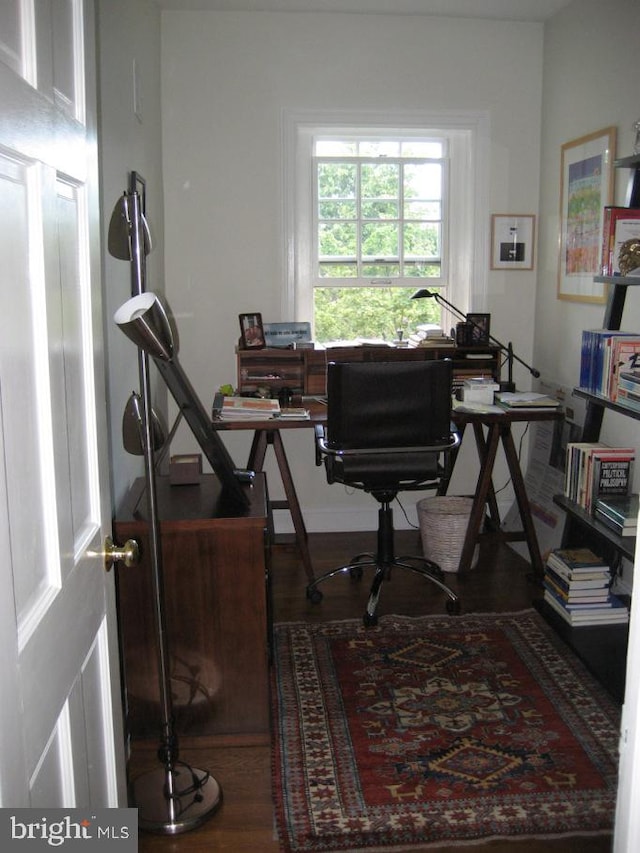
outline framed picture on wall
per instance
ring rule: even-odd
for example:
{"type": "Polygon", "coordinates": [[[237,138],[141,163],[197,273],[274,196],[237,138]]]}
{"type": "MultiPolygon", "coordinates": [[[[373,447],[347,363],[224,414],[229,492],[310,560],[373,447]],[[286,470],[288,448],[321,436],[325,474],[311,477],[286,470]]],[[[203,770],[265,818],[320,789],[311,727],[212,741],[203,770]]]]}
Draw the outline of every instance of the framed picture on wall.
{"type": "Polygon", "coordinates": [[[247,313],[239,315],[239,319],[241,331],[241,341],[243,349],[259,349],[265,347],[265,337],[261,313],[247,313]]]}
{"type": "Polygon", "coordinates": [[[493,214],[491,226],[491,270],[533,270],[535,226],[535,216],[519,214],[493,214]]]}
{"type": "Polygon", "coordinates": [[[616,127],[608,127],[564,144],[561,148],[560,201],[560,222],[557,294],[559,299],[576,301],[601,303],[606,300],[605,285],[592,280],[601,270],[604,207],[613,203],[613,162],[616,144],[616,127]]]}

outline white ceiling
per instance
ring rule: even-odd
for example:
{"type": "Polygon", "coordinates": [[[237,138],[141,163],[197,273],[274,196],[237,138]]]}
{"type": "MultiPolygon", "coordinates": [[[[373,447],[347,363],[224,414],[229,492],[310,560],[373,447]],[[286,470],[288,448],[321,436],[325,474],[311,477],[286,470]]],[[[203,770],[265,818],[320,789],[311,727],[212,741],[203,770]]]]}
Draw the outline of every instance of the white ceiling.
{"type": "Polygon", "coordinates": [[[252,11],[303,12],[334,12],[379,14],[436,15],[459,17],[525,21],[544,21],[570,4],[573,0],[154,0],[162,9],[173,10],[252,11]]]}

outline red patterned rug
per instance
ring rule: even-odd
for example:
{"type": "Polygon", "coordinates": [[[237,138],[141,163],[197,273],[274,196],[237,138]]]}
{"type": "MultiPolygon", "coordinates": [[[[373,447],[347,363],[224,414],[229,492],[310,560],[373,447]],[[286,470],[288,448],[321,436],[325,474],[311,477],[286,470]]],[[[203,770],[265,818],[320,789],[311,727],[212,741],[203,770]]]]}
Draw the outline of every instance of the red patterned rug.
{"type": "Polygon", "coordinates": [[[365,629],[359,620],[318,624],[279,624],[274,627],[273,706],[273,785],[280,842],[284,851],[400,850],[410,845],[440,845],[481,840],[612,832],[616,792],[619,709],[534,610],[516,613],[420,617],[382,616],[377,627],[365,629]]]}

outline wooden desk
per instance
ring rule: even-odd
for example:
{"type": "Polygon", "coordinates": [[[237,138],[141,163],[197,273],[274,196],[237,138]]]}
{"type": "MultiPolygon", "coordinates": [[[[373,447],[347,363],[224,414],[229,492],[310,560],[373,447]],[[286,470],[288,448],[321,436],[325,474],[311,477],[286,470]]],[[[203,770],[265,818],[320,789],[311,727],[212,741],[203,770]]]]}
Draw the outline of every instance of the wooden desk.
{"type": "MultiPolygon", "coordinates": [[[[472,425],[481,466],[474,495],[473,505],[459,566],[461,572],[470,569],[475,547],[482,535],[481,530],[487,507],[494,531],[491,535],[499,534],[504,541],[526,541],[535,578],[542,580],[544,569],[523,477],[512,435],[512,424],[562,419],[564,414],[556,409],[516,409],[497,414],[489,413],[465,412],[458,409],[452,413],[452,417],[462,436],[468,423],[472,425]],[[492,481],[493,469],[498,447],[501,441],[509,470],[523,529],[508,533],[500,530],[500,519],[492,481]]],[[[448,480],[441,483],[437,494],[447,494],[448,480]]],[[[456,452],[453,461],[455,466],[456,452]]]]}
{"type": "Polygon", "coordinates": [[[289,510],[294,527],[297,545],[300,552],[309,583],[315,579],[308,543],[308,536],[281,434],[282,430],[314,428],[316,423],[323,423],[326,419],[326,406],[318,401],[305,401],[303,405],[310,410],[310,419],[290,420],[286,419],[246,420],[213,420],[213,427],[219,431],[253,430],[254,434],[246,468],[262,473],[267,449],[270,445],[274,450],[286,499],[270,501],[271,510],[289,510]]]}
{"type": "MultiPolygon", "coordinates": [[[[246,487],[250,502],[248,510],[230,515],[221,499],[219,480],[213,475],[202,475],[200,485],[170,485],[167,477],[157,477],[157,487],[170,674],[176,730],[179,735],[215,737],[234,744],[269,743],[268,660],[269,656],[268,593],[270,524],[264,475],[258,475],[254,485],[246,487]]],[[[160,735],[161,718],[155,621],[150,570],[145,498],[139,499],[145,480],[136,480],[118,513],[113,529],[119,542],[134,537],[141,545],[141,562],[137,567],[116,569],[117,594],[127,729],[131,737],[156,737],[160,735]]]]}

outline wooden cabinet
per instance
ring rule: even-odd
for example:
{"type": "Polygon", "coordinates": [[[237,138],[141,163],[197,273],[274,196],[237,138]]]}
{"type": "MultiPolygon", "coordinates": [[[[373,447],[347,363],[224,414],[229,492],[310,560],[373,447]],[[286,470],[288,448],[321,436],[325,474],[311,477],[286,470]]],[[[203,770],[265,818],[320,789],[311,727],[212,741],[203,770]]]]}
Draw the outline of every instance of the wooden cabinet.
{"type": "MultiPolygon", "coordinates": [[[[240,515],[227,515],[216,476],[202,475],[200,485],[170,486],[167,477],[158,477],[157,487],[164,582],[167,631],[176,734],[189,736],[214,735],[234,743],[269,741],[268,656],[268,594],[270,523],[264,475],[258,475],[254,485],[247,487],[251,506],[240,515]]],[[[160,709],[156,633],[148,550],[144,481],[137,479],[119,512],[113,529],[118,542],[132,537],[140,542],[142,559],[138,567],[117,569],[117,593],[127,728],[131,737],[160,736],[160,709]]]]}
{"type": "Polygon", "coordinates": [[[325,349],[309,349],[285,350],[269,348],[258,350],[237,350],[237,383],[239,394],[253,394],[260,388],[267,388],[273,397],[277,397],[283,388],[288,388],[293,395],[324,395],[326,391],[326,366],[329,361],[412,361],[450,358],[453,362],[454,386],[459,385],[467,378],[478,376],[490,376],[498,381],[500,376],[500,349],[492,346],[463,348],[434,346],[430,347],[406,348],[371,345],[335,347],[325,349]]]}

